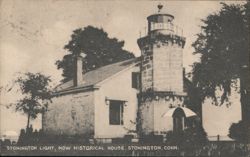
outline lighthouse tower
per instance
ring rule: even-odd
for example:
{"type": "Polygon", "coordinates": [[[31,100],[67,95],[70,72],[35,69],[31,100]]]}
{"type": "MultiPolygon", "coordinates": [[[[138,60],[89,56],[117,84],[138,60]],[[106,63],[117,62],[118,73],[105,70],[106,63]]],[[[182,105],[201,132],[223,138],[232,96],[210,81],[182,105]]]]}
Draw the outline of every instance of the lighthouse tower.
{"type": "Polygon", "coordinates": [[[174,108],[182,107],[184,106],[183,102],[186,95],[184,91],[183,84],[183,48],[185,44],[185,39],[182,35],[182,29],[174,25],[174,16],[163,12],[162,10],[163,6],[158,4],[158,12],[147,17],[148,23],[148,32],[146,36],[138,39],[138,44],[141,50],[141,87],[140,91],[139,114],[141,133],[145,135],[150,134],[165,134],[167,131],[183,129],[184,125],[183,116],[175,117],[175,114],[169,114],[172,116],[165,116],[167,112],[174,108]]]}

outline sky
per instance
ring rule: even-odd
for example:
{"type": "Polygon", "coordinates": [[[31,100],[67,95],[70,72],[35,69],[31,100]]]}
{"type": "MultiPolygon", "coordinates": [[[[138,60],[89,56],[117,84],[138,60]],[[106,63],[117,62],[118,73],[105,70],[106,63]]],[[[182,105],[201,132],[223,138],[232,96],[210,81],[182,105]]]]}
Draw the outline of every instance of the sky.
{"type": "MultiPolygon", "coordinates": [[[[147,25],[147,16],[157,12],[157,5],[160,3],[164,5],[164,11],[175,16],[174,23],[183,29],[183,36],[186,37],[186,44],[183,51],[183,63],[188,73],[191,69],[193,62],[198,60],[198,57],[192,54],[194,50],[191,45],[196,40],[196,34],[200,32],[201,20],[205,18],[207,15],[218,11],[221,8],[220,1],[148,1],[139,0],[135,1],[129,0],[124,1],[118,0],[96,0],[92,1],[88,0],[45,0],[41,1],[35,0],[0,0],[0,86],[9,86],[14,78],[18,75],[18,72],[40,72],[51,77],[53,86],[59,83],[62,78],[61,75],[62,71],[57,69],[55,62],[63,57],[67,53],[63,48],[65,44],[69,41],[73,30],[91,25],[96,27],[103,28],[109,35],[125,41],[124,49],[134,52],[136,56],[140,56],[140,51],[137,45],[137,40],[140,34],[145,35],[145,29],[147,25]]],[[[14,131],[19,132],[20,128],[24,128],[27,120],[27,118],[11,109],[7,109],[1,105],[1,113],[0,133],[7,131],[14,131]]],[[[20,93],[12,91],[8,93],[2,90],[0,100],[1,104],[6,104],[14,102],[20,97],[20,93]]],[[[41,128],[39,119],[34,122],[35,128],[41,128]]],[[[241,2],[227,1],[225,3],[243,3],[241,2]]]]}

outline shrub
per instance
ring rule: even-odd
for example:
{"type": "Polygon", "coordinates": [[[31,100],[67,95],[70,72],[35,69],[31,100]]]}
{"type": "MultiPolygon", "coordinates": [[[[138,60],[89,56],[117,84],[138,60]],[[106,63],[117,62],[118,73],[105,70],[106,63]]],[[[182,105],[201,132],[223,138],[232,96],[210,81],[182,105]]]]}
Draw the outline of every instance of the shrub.
{"type": "Polygon", "coordinates": [[[237,123],[232,123],[232,124],[229,129],[229,134],[228,136],[233,139],[239,142],[247,143],[250,135],[250,124],[246,123],[241,120],[237,123]]]}

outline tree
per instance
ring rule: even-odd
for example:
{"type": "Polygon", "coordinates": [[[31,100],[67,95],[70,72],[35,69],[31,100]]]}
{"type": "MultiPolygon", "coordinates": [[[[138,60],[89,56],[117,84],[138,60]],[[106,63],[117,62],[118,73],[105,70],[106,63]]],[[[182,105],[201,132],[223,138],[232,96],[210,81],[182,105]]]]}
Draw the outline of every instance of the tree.
{"type": "Polygon", "coordinates": [[[198,87],[201,99],[204,100],[207,96],[213,99],[216,105],[222,104],[227,100],[230,95],[231,89],[237,89],[237,80],[240,80],[240,89],[242,113],[242,119],[246,124],[250,124],[250,102],[249,100],[250,96],[249,81],[250,77],[249,70],[249,41],[250,36],[249,27],[250,23],[249,18],[250,3],[249,2],[244,5],[237,5],[233,4],[229,5],[222,3],[222,9],[217,13],[212,14],[203,20],[202,32],[198,34],[198,39],[192,44],[195,50],[194,54],[199,54],[201,57],[199,62],[194,63],[192,72],[194,84],[198,87]],[[218,88],[223,91],[220,103],[216,97],[216,91],[218,88]]]}
{"type": "Polygon", "coordinates": [[[132,53],[127,51],[123,49],[124,41],[119,41],[115,38],[109,38],[107,33],[102,29],[96,28],[92,26],[87,26],[87,27],[74,30],[72,36],[71,34],[71,39],[64,48],[70,53],[64,56],[62,60],[58,60],[56,63],[58,69],[63,69],[63,74],[61,75],[65,78],[61,82],[65,82],[73,78],[75,70],[74,65],[75,60],[75,56],[79,55],[83,52],[86,56],[83,62],[83,71],[86,72],[90,71],[105,65],[135,57],[132,53]]]}
{"type": "Polygon", "coordinates": [[[39,113],[44,113],[47,109],[49,101],[51,101],[51,93],[49,85],[49,82],[51,82],[50,78],[39,73],[25,73],[24,75],[18,76],[18,78],[14,81],[18,86],[21,92],[24,96],[25,97],[17,101],[18,102],[14,104],[15,109],[17,112],[21,112],[27,115],[27,131],[29,128],[31,119],[35,119],[39,113]]]}

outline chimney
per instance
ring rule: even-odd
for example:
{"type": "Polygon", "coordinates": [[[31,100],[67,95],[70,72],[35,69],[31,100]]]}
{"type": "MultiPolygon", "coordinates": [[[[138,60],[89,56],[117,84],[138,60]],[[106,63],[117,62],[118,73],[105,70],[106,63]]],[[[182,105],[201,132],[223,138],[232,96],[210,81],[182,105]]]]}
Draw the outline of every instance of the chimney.
{"type": "Polygon", "coordinates": [[[82,65],[83,67],[83,59],[84,57],[79,55],[79,56],[76,57],[75,64],[75,73],[73,81],[74,79],[74,86],[78,86],[83,84],[84,83],[83,74],[82,65]]]}

